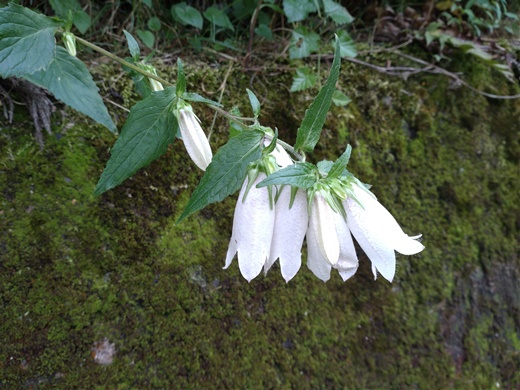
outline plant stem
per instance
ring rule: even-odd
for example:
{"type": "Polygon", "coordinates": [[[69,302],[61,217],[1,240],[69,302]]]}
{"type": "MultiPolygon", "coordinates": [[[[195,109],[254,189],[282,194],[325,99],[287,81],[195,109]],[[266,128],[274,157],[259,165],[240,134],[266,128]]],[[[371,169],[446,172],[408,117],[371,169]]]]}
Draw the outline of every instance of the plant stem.
{"type": "Polygon", "coordinates": [[[76,40],[83,45],[92,49],[129,68],[147,77],[155,80],[161,83],[166,86],[172,86],[171,83],[151,73],[146,71],[131,63],[121,58],[98,46],[80,37],[75,36],[76,40]]]}
{"type": "MultiPolygon", "coordinates": [[[[298,153],[292,146],[285,142],[279,139],[277,139],[277,143],[290,153],[296,158],[296,160],[304,162],[305,160],[305,155],[302,153],[298,153]]],[[[274,137],[268,134],[265,134],[265,138],[272,140],[274,137]]]]}
{"type": "Polygon", "coordinates": [[[249,127],[248,125],[243,122],[244,121],[254,122],[255,121],[253,118],[241,117],[235,116],[226,111],[221,108],[220,107],[208,104],[207,106],[213,109],[218,112],[222,115],[231,120],[238,123],[241,126],[245,127],[249,127]]]}

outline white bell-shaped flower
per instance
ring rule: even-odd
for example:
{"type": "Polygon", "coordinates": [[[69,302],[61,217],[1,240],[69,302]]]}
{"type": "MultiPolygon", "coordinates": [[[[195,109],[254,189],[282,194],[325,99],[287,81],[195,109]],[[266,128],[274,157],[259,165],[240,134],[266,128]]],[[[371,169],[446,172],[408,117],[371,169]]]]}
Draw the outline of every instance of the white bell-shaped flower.
{"type": "Polygon", "coordinates": [[[377,200],[370,192],[355,181],[348,186],[351,196],[342,202],[347,216],[346,220],[338,213],[334,212],[323,196],[317,191],[314,197],[307,235],[308,259],[308,267],[320,280],[327,281],[330,277],[331,268],[337,269],[344,281],[353,276],[358,268],[358,261],[352,237],[353,235],[372,263],[372,270],[376,278],[378,271],[385,278],[391,282],[395,274],[396,264],[395,251],[407,255],[417,254],[425,248],[418,240],[420,235],[411,237],[405,234],[395,219],[377,200]]]}
{"type": "Polygon", "coordinates": [[[343,202],[347,215],[347,225],[361,247],[372,262],[372,269],[376,278],[376,270],[386,279],[391,282],[395,274],[396,262],[395,251],[405,255],[412,255],[422,251],[425,247],[417,240],[421,235],[411,237],[405,234],[393,216],[377,200],[374,196],[354,182],[351,188],[356,199],[348,198],[343,202]]]}
{"type": "Polygon", "coordinates": [[[294,277],[300,268],[301,264],[301,251],[308,224],[307,197],[305,192],[301,190],[297,191],[291,208],[289,208],[291,196],[291,187],[283,187],[276,203],[275,208],[275,224],[271,243],[270,256],[264,267],[265,274],[279,257],[280,261],[280,267],[283,278],[288,282],[294,277]]]}
{"type": "Polygon", "coordinates": [[[177,115],[181,136],[188,154],[195,164],[201,169],[205,171],[212,159],[212,152],[207,138],[201,127],[198,119],[193,112],[191,106],[189,105],[177,110],[177,115]]]}
{"type": "Polygon", "coordinates": [[[341,215],[333,211],[320,193],[316,192],[312,206],[307,235],[308,258],[307,263],[308,268],[319,278],[324,281],[329,280],[331,269],[334,268],[338,270],[344,282],[356,273],[358,266],[358,261],[351,235],[346,222],[341,215]]]}
{"type": "Polygon", "coordinates": [[[253,183],[244,199],[248,186],[248,178],[244,182],[235,209],[232,234],[227,253],[224,269],[228,268],[236,253],[238,258],[239,268],[242,274],[246,280],[250,281],[259,274],[270,256],[270,252],[271,244],[275,222],[275,211],[271,208],[269,196],[269,191],[267,187],[259,188],[255,186],[267,176],[263,173],[260,173],[253,183]]]}

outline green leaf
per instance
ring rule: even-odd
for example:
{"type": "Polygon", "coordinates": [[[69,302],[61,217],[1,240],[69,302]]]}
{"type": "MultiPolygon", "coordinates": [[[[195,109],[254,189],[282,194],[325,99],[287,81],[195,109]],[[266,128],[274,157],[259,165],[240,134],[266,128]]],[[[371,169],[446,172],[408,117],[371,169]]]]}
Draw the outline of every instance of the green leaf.
{"type": "Polygon", "coordinates": [[[332,97],[332,102],[337,106],[347,106],[352,100],[346,95],[342,92],[338,90],[335,90],[332,97]]]}
{"type": "Polygon", "coordinates": [[[302,26],[292,31],[292,36],[289,50],[289,54],[291,59],[296,59],[308,57],[313,52],[317,52],[319,49],[319,44],[320,38],[318,34],[314,32],[310,31],[306,28],[302,26]]]}
{"type": "Polygon", "coordinates": [[[73,18],[73,22],[75,26],[81,34],[85,34],[86,32],[90,27],[92,22],[90,17],[88,14],[81,10],[74,13],[73,18]]]}
{"type": "Polygon", "coordinates": [[[152,8],[152,0],[142,0],[143,4],[145,4],[147,7],[152,8]]]}
{"type": "Polygon", "coordinates": [[[155,37],[152,32],[151,32],[147,30],[139,30],[139,29],[136,31],[138,36],[142,41],[148,48],[153,49],[155,41],[155,37]]]}
{"type": "Polygon", "coordinates": [[[219,107],[223,106],[219,103],[203,97],[200,95],[196,93],[189,93],[187,92],[182,95],[182,99],[189,101],[197,103],[201,103],[215,106],[219,107]]]}
{"type": "Polygon", "coordinates": [[[210,21],[213,25],[224,28],[234,31],[234,28],[229,18],[224,11],[220,9],[215,6],[211,6],[206,9],[203,14],[206,19],[210,21]]]}
{"type": "Polygon", "coordinates": [[[105,126],[112,131],[117,130],[98,92],[98,89],[91,76],[86,66],[83,62],[72,56],[63,47],[59,46],[56,49],[56,56],[46,69],[38,71],[32,74],[23,76],[29,81],[47,89],[58,99],[66,104],[88,116],[97,122],[105,126]]]}
{"type": "Polygon", "coordinates": [[[255,34],[256,34],[261,37],[267,39],[265,40],[272,41],[273,39],[273,34],[270,28],[265,24],[260,24],[259,26],[254,29],[255,34]]]}
{"type": "Polygon", "coordinates": [[[319,139],[326,116],[331,104],[332,98],[339,75],[340,65],[340,55],[339,40],[336,38],[335,52],[332,67],[328,79],[309,108],[306,112],[300,128],[298,129],[295,150],[302,150],[306,152],[311,152],[314,148],[319,139]]]}
{"type": "Polygon", "coordinates": [[[45,16],[18,5],[10,4],[8,7],[0,8],[0,77],[6,78],[14,76],[18,77],[26,75],[47,67],[54,57],[56,46],[54,35],[58,29],[63,24],[45,16]]]}
{"type": "Polygon", "coordinates": [[[341,30],[337,33],[340,45],[340,49],[341,57],[344,58],[346,57],[353,58],[357,56],[357,50],[355,44],[353,40],[347,32],[343,30],[341,30]]]}
{"type": "Polygon", "coordinates": [[[64,19],[68,19],[70,13],[74,13],[74,12],[82,10],[81,5],[77,0],[49,0],[52,9],[53,9],[57,16],[64,19]]]}
{"type": "Polygon", "coordinates": [[[190,25],[200,30],[203,26],[203,19],[201,13],[196,9],[188,5],[184,2],[173,5],[171,8],[171,12],[173,19],[180,23],[184,25],[190,25]]]}
{"type": "Polygon", "coordinates": [[[63,19],[68,20],[72,15],[72,21],[74,25],[82,35],[86,32],[91,25],[91,19],[89,15],[83,11],[82,7],[78,0],[50,0],[50,4],[56,15],[63,19]]]}
{"type": "Polygon", "coordinates": [[[285,15],[290,23],[301,21],[306,19],[309,13],[316,12],[317,9],[313,0],[283,0],[283,8],[285,15]]]}
{"type": "Polygon", "coordinates": [[[335,23],[339,25],[353,23],[354,19],[351,14],[347,10],[347,9],[340,4],[332,0],[323,0],[324,8],[326,16],[330,17],[335,23]]]}
{"type": "Polygon", "coordinates": [[[159,18],[155,16],[154,16],[149,19],[147,24],[150,31],[159,31],[161,28],[161,22],[159,18]]]}
{"type": "MultiPolygon", "coordinates": [[[[230,119],[229,124],[229,138],[232,138],[244,131],[246,131],[247,127],[240,124],[230,119]]],[[[241,117],[243,115],[242,114],[240,110],[237,106],[233,106],[229,112],[232,115],[237,117],[241,117]]]]}
{"type": "Polygon", "coordinates": [[[105,168],[95,189],[94,195],[99,195],[123,182],[141,168],[146,166],[166,152],[168,145],[173,142],[178,129],[178,123],[172,109],[171,105],[176,97],[174,87],[169,87],[162,91],[155,92],[132,107],[128,118],[111,152],[111,156],[105,168]]]}
{"type": "Polygon", "coordinates": [[[296,70],[296,74],[293,77],[293,82],[290,89],[291,92],[295,92],[300,91],[313,87],[316,83],[317,79],[317,75],[313,72],[307,67],[301,67],[296,70]]]}
{"type": "Polygon", "coordinates": [[[135,61],[138,61],[140,56],[140,49],[138,43],[134,37],[127,31],[123,30],[127,40],[129,50],[131,54],[131,55],[135,61]]]}
{"type": "Polygon", "coordinates": [[[258,188],[270,185],[289,185],[300,188],[305,189],[311,188],[317,182],[318,170],[314,165],[306,162],[298,162],[293,165],[290,165],[269,175],[266,179],[257,184],[258,188]]]}
{"type": "Polygon", "coordinates": [[[247,173],[249,163],[257,160],[261,157],[262,151],[261,142],[264,136],[262,131],[245,131],[232,138],[222,147],[218,151],[214,156],[199,184],[193,193],[177,223],[185,218],[212,203],[220,201],[232,194],[240,188],[247,173]]]}
{"type": "Polygon", "coordinates": [[[328,173],[328,178],[336,178],[340,176],[343,172],[347,165],[349,161],[352,149],[351,145],[347,145],[347,147],[344,153],[334,163],[330,169],[328,173]]]}
{"type": "Polygon", "coordinates": [[[256,119],[260,114],[260,108],[261,110],[260,102],[252,91],[248,89],[246,89],[249,98],[253,113],[253,114],[256,119]]]}
{"type": "Polygon", "coordinates": [[[177,78],[176,93],[179,97],[186,93],[186,82],[185,75],[182,62],[180,58],[178,58],[177,61],[177,78]]]}

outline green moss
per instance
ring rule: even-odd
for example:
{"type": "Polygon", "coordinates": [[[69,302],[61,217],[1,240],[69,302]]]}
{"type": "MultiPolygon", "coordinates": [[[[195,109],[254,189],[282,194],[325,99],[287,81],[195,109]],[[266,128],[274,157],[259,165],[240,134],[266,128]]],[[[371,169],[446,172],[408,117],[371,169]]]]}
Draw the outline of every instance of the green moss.
{"type": "MultiPolygon", "coordinates": [[[[260,388],[489,388],[498,383],[506,389],[520,385],[518,344],[520,303],[518,291],[518,215],[519,107],[516,101],[491,101],[467,89],[449,89],[449,81],[439,76],[421,75],[406,82],[345,63],[341,78],[342,88],[354,101],[346,108],[333,107],[316,153],[308,156],[311,161],[336,158],[350,142],[354,147],[349,169],[362,180],[373,185],[373,191],[409,234],[423,233],[426,250],[415,257],[398,256],[397,278],[392,285],[383,280],[374,281],[365,256],[355,277],[344,284],[336,273],[326,285],[313,277],[306,267],[287,285],[277,267],[248,284],[240,275],[236,259],[227,271],[222,269],[231,229],[235,198],[211,206],[178,225],[176,221],[201,176],[177,140],[164,156],[115,189],[96,199],[91,195],[115,137],[68,112],[74,127],[55,128],[41,153],[23,122],[0,132],[0,237],[0,333],[4,339],[0,351],[0,386],[54,388],[96,387],[139,388],[260,388]],[[113,363],[102,367],[95,362],[92,347],[106,337],[118,349],[113,363]]],[[[263,124],[279,128],[281,138],[292,141],[310,96],[289,93],[290,75],[282,74],[267,78],[253,77],[237,68],[228,77],[221,103],[250,112],[244,88],[252,88],[263,102],[263,124]]],[[[202,84],[207,96],[217,101],[227,68],[217,69],[187,60],[188,84],[193,89],[202,84]]],[[[488,69],[466,59],[460,64],[477,87],[510,94],[512,87],[488,69]]],[[[124,92],[124,104],[135,98],[126,79],[112,76],[114,69],[99,67],[106,86],[124,92]]],[[[217,117],[211,143],[221,145],[227,137],[227,124],[217,117]]],[[[195,106],[202,123],[210,125],[215,112],[195,106]]],[[[172,67],[162,67],[162,74],[174,75],[172,67]]]]}

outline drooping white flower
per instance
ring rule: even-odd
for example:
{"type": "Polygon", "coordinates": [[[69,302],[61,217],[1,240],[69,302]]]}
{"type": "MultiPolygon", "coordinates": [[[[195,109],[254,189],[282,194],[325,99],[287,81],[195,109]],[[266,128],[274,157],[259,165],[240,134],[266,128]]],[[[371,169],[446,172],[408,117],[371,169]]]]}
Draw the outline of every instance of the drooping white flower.
{"type": "Polygon", "coordinates": [[[395,274],[396,261],[395,251],[405,255],[412,255],[422,251],[425,247],[417,240],[421,235],[411,237],[405,234],[393,216],[366,190],[360,187],[357,183],[353,183],[352,188],[356,200],[349,197],[343,202],[347,215],[347,225],[361,247],[372,262],[372,269],[376,278],[376,270],[386,279],[391,282],[395,274]]]}
{"type": "MultiPolygon", "coordinates": [[[[287,282],[295,276],[301,265],[301,251],[308,223],[307,200],[306,193],[300,190],[296,192],[291,208],[291,186],[256,188],[256,185],[266,177],[265,173],[260,173],[250,186],[248,177],[242,187],[235,211],[232,235],[227,253],[225,269],[230,265],[235,254],[238,253],[239,268],[243,276],[249,281],[258,275],[263,266],[265,273],[270,269],[277,259],[280,259],[280,266],[282,275],[287,282]],[[277,199],[274,204],[275,194],[277,199]]],[[[259,165],[262,171],[271,172],[294,163],[282,147],[277,146],[259,165]]],[[[263,145],[268,146],[271,141],[266,139],[263,145]]]]}
{"type": "Polygon", "coordinates": [[[239,268],[244,278],[250,282],[254,278],[260,273],[269,257],[275,222],[275,211],[271,209],[268,188],[256,188],[256,185],[266,177],[265,173],[260,173],[253,183],[244,199],[248,186],[248,180],[247,177],[241,189],[235,210],[232,233],[227,253],[224,269],[228,268],[236,253],[238,258],[239,268]]]}
{"type": "Polygon", "coordinates": [[[350,232],[346,223],[341,215],[333,211],[321,194],[316,191],[312,207],[307,236],[308,259],[307,264],[308,268],[321,280],[326,281],[330,279],[330,273],[332,268],[337,269],[345,282],[349,278],[357,271],[358,265],[358,261],[353,242],[350,232]]]}
{"type": "Polygon", "coordinates": [[[395,274],[396,262],[395,251],[407,255],[417,254],[425,248],[417,239],[421,236],[411,237],[405,234],[393,216],[379,203],[375,197],[354,180],[350,187],[350,196],[342,202],[347,218],[335,212],[318,192],[316,192],[307,233],[308,261],[308,267],[316,276],[326,282],[330,277],[331,268],[337,269],[344,281],[353,276],[358,268],[358,260],[353,242],[352,234],[371,261],[374,277],[378,272],[391,282],[395,274]]]}
{"type": "Polygon", "coordinates": [[[191,106],[188,105],[177,110],[177,118],[179,123],[180,133],[186,149],[190,157],[199,168],[205,171],[212,159],[212,152],[207,138],[201,127],[198,119],[193,112],[191,106]]]}
{"type": "Polygon", "coordinates": [[[301,264],[301,251],[308,223],[307,200],[306,193],[301,190],[297,191],[291,208],[289,208],[291,196],[291,189],[287,187],[282,188],[275,206],[275,224],[271,243],[270,256],[264,267],[265,274],[279,257],[280,261],[280,267],[283,278],[288,282],[294,277],[300,268],[301,264]]]}

